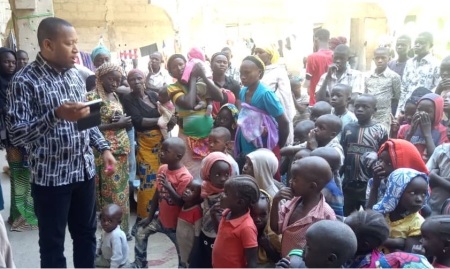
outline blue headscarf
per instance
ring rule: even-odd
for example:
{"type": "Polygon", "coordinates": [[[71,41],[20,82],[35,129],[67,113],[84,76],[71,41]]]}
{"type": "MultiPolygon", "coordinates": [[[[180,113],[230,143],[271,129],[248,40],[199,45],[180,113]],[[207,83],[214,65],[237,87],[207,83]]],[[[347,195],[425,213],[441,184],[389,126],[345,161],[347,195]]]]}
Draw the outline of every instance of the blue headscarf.
{"type": "Polygon", "coordinates": [[[100,45],[93,49],[93,50],[91,54],[91,58],[93,62],[94,60],[95,59],[97,55],[102,54],[106,54],[110,56],[110,51],[105,47],[101,45],[100,45]]]}
{"type": "MultiPolygon", "coordinates": [[[[410,182],[416,177],[420,176],[426,180],[427,184],[429,184],[429,180],[426,174],[413,169],[407,168],[399,168],[392,172],[388,178],[387,183],[386,191],[381,201],[373,206],[373,210],[374,210],[383,214],[387,214],[395,210],[400,200],[402,195],[410,182]]],[[[429,195],[429,190],[427,190],[425,201],[428,201],[429,195]]]]}

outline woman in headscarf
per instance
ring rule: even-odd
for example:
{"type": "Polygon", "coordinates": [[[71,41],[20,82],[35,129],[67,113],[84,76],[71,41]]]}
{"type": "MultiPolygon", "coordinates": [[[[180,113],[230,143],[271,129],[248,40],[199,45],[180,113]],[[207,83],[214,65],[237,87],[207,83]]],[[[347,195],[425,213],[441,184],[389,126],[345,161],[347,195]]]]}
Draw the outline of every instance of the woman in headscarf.
{"type": "Polygon", "coordinates": [[[185,57],[180,54],[173,54],[168,61],[168,70],[171,76],[178,81],[168,86],[167,90],[172,101],[175,105],[178,112],[180,129],[178,136],[183,139],[188,147],[182,161],[194,178],[198,178],[200,174],[200,162],[208,153],[208,137],[213,125],[213,117],[205,115],[207,108],[196,111],[193,110],[196,104],[197,90],[197,81],[200,77],[206,85],[207,90],[213,101],[221,102],[223,99],[222,91],[216,86],[212,80],[208,79],[200,65],[196,64],[192,70],[189,82],[185,84],[180,81],[183,74],[186,63],[185,57]]]}
{"type": "Polygon", "coordinates": [[[241,79],[243,87],[240,93],[241,107],[237,123],[238,127],[236,132],[235,147],[235,154],[236,160],[242,168],[245,162],[245,156],[259,148],[265,148],[274,151],[275,155],[279,154],[279,149],[285,146],[287,138],[289,134],[289,121],[284,113],[284,109],[280,101],[274,92],[264,83],[260,83],[260,79],[264,76],[265,66],[261,59],[255,56],[247,56],[243,61],[241,65],[241,79]]]}
{"type": "MultiPolygon", "coordinates": [[[[136,131],[136,139],[138,146],[136,161],[138,166],[137,175],[140,180],[140,185],[138,189],[137,200],[137,223],[143,218],[148,217],[149,202],[151,201],[156,190],[156,174],[160,166],[159,155],[159,150],[162,139],[162,135],[157,123],[160,116],[157,108],[158,94],[153,91],[145,91],[145,76],[143,72],[137,69],[133,69],[128,74],[128,79],[132,92],[122,98],[122,103],[126,112],[131,118],[134,127],[136,131]]],[[[135,234],[136,224],[133,227],[132,234],[135,234]]]]}
{"type": "MultiPolygon", "coordinates": [[[[28,167],[27,157],[27,153],[24,148],[14,147],[9,141],[7,136],[6,127],[4,119],[6,111],[6,93],[8,85],[13,76],[16,72],[16,55],[12,50],[5,48],[0,48],[0,107],[1,111],[0,118],[0,135],[2,147],[6,147],[6,156],[10,170],[11,186],[11,201],[10,214],[8,222],[11,226],[11,231],[21,231],[37,229],[37,219],[34,212],[34,205],[31,193],[31,186],[29,182],[30,175],[30,171],[28,167]]],[[[0,208],[3,208],[3,200],[0,186],[0,208]]]]}
{"type": "Polygon", "coordinates": [[[243,168],[242,173],[254,177],[259,188],[263,190],[268,193],[270,197],[274,197],[279,190],[279,187],[277,187],[275,182],[274,177],[278,169],[278,160],[272,151],[264,148],[260,148],[250,153],[246,156],[246,162],[243,168]]]}
{"type": "Polygon", "coordinates": [[[374,168],[374,174],[373,178],[369,179],[366,192],[367,204],[367,208],[371,208],[376,203],[380,201],[386,191],[386,180],[393,171],[400,168],[410,168],[426,174],[429,173],[425,163],[416,147],[408,141],[401,139],[389,139],[383,144],[381,146],[378,152],[378,161],[374,168]]]}
{"type": "Polygon", "coordinates": [[[404,127],[400,128],[398,135],[398,138],[407,140],[414,144],[421,154],[424,161],[427,161],[434,151],[435,147],[441,144],[449,142],[447,135],[447,128],[442,125],[443,111],[444,102],[442,97],[434,93],[429,93],[422,97],[417,104],[417,110],[412,119],[412,122],[404,127]]]}
{"type": "Polygon", "coordinates": [[[222,102],[213,102],[213,118],[217,115],[220,108],[224,105],[228,103],[235,105],[239,108],[240,106],[240,102],[239,97],[240,87],[239,83],[231,77],[226,75],[226,71],[229,65],[229,62],[226,54],[222,52],[218,52],[211,56],[211,66],[213,74],[213,78],[212,79],[216,85],[216,86],[220,88],[223,94],[223,98],[222,102]]]}
{"type": "Polygon", "coordinates": [[[278,64],[279,58],[280,57],[277,49],[272,46],[268,45],[269,46],[257,46],[255,50],[255,54],[263,61],[265,68],[264,75],[261,80],[264,84],[268,85],[271,90],[275,92],[283,107],[286,115],[289,122],[289,135],[287,139],[287,144],[293,144],[293,119],[296,113],[296,108],[292,96],[290,81],[287,72],[286,67],[282,65],[278,64]]]}
{"type": "Polygon", "coordinates": [[[129,233],[129,218],[130,214],[129,199],[129,192],[128,155],[130,151],[130,143],[126,131],[132,127],[131,117],[125,115],[123,108],[115,91],[120,84],[122,76],[122,70],[120,66],[110,63],[103,63],[96,71],[96,89],[86,96],[89,101],[98,99],[102,99],[103,104],[100,110],[101,116],[101,124],[99,128],[105,138],[110,144],[112,153],[117,161],[115,173],[109,177],[104,173],[108,168],[104,166],[102,157],[97,155],[96,162],[97,171],[96,175],[97,193],[97,209],[100,210],[107,205],[112,203],[116,204],[122,208],[123,213],[122,217],[121,228],[126,234],[128,239],[132,239],[129,233]]]}

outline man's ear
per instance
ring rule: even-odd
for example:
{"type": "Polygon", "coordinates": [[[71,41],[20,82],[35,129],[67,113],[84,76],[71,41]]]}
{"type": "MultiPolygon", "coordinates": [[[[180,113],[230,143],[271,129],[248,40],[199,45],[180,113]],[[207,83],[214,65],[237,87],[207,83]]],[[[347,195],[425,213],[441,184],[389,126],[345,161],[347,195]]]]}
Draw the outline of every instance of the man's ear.
{"type": "Polygon", "coordinates": [[[184,157],[183,156],[182,154],[177,154],[177,159],[180,160],[184,157]]]}
{"type": "MultiPolygon", "coordinates": [[[[331,265],[334,265],[334,264],[336,261],[338,259],[336,254],[332,253],[330,253],[327,258],[327,262],[331,265]]],[[[335,266],[332,266],[333,267],[335,266]]]]}
{"type": "Polygon", "coordinates": [[[53,44],[51,40],[49,39],[45,39],[43,42],[43,47],[45,50],[52,51],[54,50],[53,44]]]}

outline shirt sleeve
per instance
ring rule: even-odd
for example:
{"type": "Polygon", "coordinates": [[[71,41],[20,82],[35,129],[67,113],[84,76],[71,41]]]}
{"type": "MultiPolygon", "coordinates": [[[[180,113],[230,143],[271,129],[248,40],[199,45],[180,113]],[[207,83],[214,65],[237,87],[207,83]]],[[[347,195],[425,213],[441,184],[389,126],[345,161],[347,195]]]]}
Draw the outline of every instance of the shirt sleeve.
{"type": "Polygon", "coordinates": [[[306,70],[306,75],[309,75],[311,80],[312,76],[313,78],[313,74],[315,73],[314,67],[316,66],[313,63],[313,59],[312,55],[310,55],[307,57],[306,70]]]}
{"type": "Polygon", "coordinates": [[[263,105],[264,109],[268,112],[268,114],[275,118],[279,116],[284,113],[284,110],[279,99],[278,98],[275,94],[275,93],[270,90],[267,90],[262,100],[263,102],[262,107],[263,105]]]}
{"type": "Polygon", "coordinates": [[[319,81],[316,86],[315,92],[317,93],[319,91],[323,84],[325,80],[327,73],[328,72],[324,73],[320,78],[319,81]]]}
{"type": "Polygon", "coordinates": [[[352,91],[353,93],[357,92],[360,93],[364,93],[365,89],[364,90],[365,82],[365,78],[363,73],[358,71],[357,73],[356,71],[355,77],[353,82],[352,91]]]}
{"type": "Polygon", "coordinates": [[[366,192],[366,200],[368,200],[370,195],[371,190],[373,182],[373,178],[370,178],[367,183],[366,192]]]}
{"type": "Polygon", "coordinates": [[[33,88],[31,81],[26,81],[20,77],[15,76],[7,89],[7,108],[6,123],[10,141],[13,145],[20,146],[24,146],[34,142],[54,129],[60,120],[56,116],[56,109],[53,109],[42,114],[35,113],[32,108],[32,104],[37,101],[33,97],[33,88]]]}
{"type": "Polygon", "coordinates": [[[435,148],[435,150],[431,156],[428,160],[426,164],[427,169],[431,172],[434,169],[439,169],[437,162],[440,156],[443,149],[442,145],[439,145],[439,146],[435,148]]]}
{"type": "Polygon", "coordinates": [[[181,174],[178,180],[180,182],[176,188],[176,192],[180,195],[182,195],[184,191],[189,184],[193,177],[192,176],[188,171],[186,168],[186,171],[181,173],[181,174]]]}
{"type": "Polygon", "coordinates": [[[89,131],[90,139],[90,146],[95,148],[97,151],[102,152],[105,150],[109,150],[110,149],[110,145],[109,142],[106,141],[97,126],[88,130],[89,131]]]}
{"type": "Polygon", "coordinates": [[[393,79],[393,95],[392,99],[397,100],[401,99],[400,98],[401,92],[401,80],[400,76],[394,76],[393,79]]]}
{"type": "Polygon", "coordinates": [[[398,108],[397,109],[397,115],[396,115],[397,117],[399,113],[404,110],[404,107],[407,100],[406,101],[407,92],[409,85],[409,79],[408,79],[410,71],[410,61],[409,59],[407,63],[406,63],[403,75],[401,79],[401,90],[398,108]]]}
{"type": "Polygon", "coordinates": [[[167,89],[168,93],[173,103],[176,104],[177,99],[185,94],[185,92],[180,88],[177,85],[173,84],[172,84],[167,87],[167,89]]]}
{"type": "Polygon", "coordinates": [[[118,236],[113,236],[111,239],[111,246],[112,252],[111,263],[110,268],[119,268],[124,258],[123,256],[124,254],[122,251],[122,242],[120,237],[118,236]]]}
{"type": "Polygon", "coordinates": [[[251,248],[258,247],[257,237],[257,233],[256,228],[249,225],[246,226],[246,227],[242,229],[240,235],[243,248],[246,249],[251,248]]]}

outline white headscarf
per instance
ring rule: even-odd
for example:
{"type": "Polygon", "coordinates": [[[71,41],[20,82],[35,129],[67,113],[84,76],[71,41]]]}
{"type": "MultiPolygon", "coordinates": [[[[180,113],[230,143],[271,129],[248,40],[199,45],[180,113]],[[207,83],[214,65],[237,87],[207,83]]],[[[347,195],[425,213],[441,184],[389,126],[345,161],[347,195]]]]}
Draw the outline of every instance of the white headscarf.
{"type": "Polygon", "coordinates": [[[274,153],[270,150],[265,148],[261,148],[248,154],[247,157],[252,161],[254,177],[259,188],[265,191],[272,197],[280,190],[275,184],[273,177],[276,173],[278,169],[278,160],[274,153]]]}

